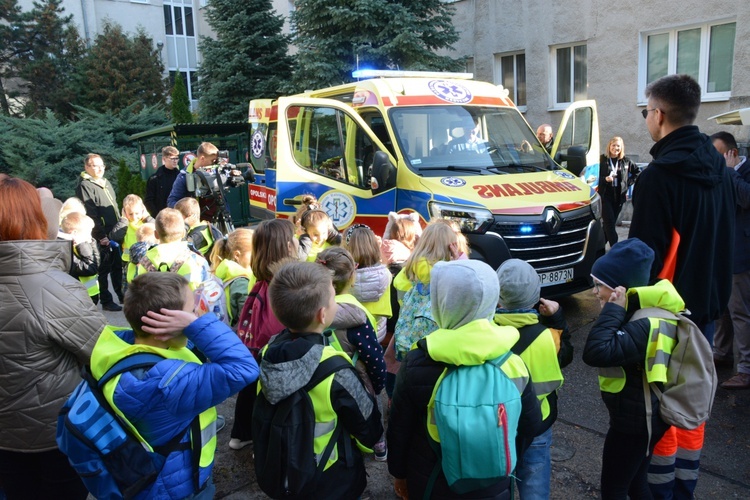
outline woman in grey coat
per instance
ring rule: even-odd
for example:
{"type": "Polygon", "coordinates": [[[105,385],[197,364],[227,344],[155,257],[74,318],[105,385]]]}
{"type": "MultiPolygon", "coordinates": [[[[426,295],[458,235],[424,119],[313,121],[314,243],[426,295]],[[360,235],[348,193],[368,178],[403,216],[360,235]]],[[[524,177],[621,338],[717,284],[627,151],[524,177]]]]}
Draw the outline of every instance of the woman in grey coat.
{"type": "Polygon", "coordinates": [[[0,484],[9,499],[53,498],[60,499],[85,499],[88,493],[67,459],[57,448],[55,437],[58,412],[80,380],[80,366],[88,363],[93,347],[106,322],[89,297],[82,283],[68,274],[71,264],[72,249],[70,241],[47,240],[47,223],[34,187],[21,179],[7,178],[0,181],[0,319],[0,457],[0,484]]]}

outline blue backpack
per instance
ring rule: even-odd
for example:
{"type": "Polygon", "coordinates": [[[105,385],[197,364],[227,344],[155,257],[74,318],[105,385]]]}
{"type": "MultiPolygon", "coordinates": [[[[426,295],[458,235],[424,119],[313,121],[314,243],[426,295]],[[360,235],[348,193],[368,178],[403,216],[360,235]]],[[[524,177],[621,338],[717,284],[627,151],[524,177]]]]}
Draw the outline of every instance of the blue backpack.
{"type": "MultiPolygon", "coordinates": [[[[137,353],[122,359],[113,366],[97,381],[86,366],[82,371],[83,381],[78,385],[61,410],[58,417],[56,441],[60,450],[65,454],[91,494],[97,498],[132,498],[152,483],[160,473],[170,452],[191,449],[190,442],[180,443],[186,432],[180,432],[165,445],[153,448],[142,442],[132,433],[130,425],[116,414],[102,392],[104,385],[116,375],[139,368],[149,368],[166,358],[152,353],[137,353]]],[[[193,475],[197,479],[197,461],[193,475]]]]}
{"type": "MultiPolygon", "coordinates": [[[[431,491],[441,467],[450,488],[455,494],[463,494],[482,488],[488,487],[509,476],[515,468],[517,460],[515,442],[518,424],[522,409],[521,393],[515,384],[500,367],[513,354],[509,352],[504,355],[476,366],[448,366],[436,385],[428,406],[428,428],[429,440],[439,458],[428,483],[427,492],[431,491]]],[[[429,499],[429,492],[424,496],[429,499]]]]}

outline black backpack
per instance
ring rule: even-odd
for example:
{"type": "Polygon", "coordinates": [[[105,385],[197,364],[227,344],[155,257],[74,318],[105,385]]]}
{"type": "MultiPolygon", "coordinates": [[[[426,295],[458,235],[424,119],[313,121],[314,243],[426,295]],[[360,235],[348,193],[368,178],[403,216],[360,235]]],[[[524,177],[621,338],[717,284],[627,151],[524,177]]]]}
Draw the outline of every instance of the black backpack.
{"type": "Polygon", "coordinates": [[[303,387],[275,405],[267,400],[262,391],[258,395],[253,409],[252,430],[255,457],[254,462],[258,485],[271,498],[297,499],[310,498],[313,494],[325,466],[341,435],[342,427],[339,420],[318,464],[316,460],[313,445],[315,437],[315,415],[309,391],[336,371],[347,368],[353,369],[351,363],[343,356],[335,355],[320,363],[309,382],[303,387]]]}

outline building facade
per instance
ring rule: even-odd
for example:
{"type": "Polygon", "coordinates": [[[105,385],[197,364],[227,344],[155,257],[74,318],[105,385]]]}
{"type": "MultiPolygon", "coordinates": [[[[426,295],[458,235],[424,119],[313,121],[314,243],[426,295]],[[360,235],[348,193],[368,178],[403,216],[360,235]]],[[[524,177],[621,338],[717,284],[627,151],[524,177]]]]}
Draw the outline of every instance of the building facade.
{"type": "Polygon", "coordinates": [[[552,2],[537,0],[460,0],[451,2],[455,8],[454,24],[461,35],[451,55],[466,57],[468,69],[479,79],[504,85],[533,127],[550,122],[555,130],[567,103],[584,99],[597,100],[602,149],[614,135],[623,137],[627,153],[646,163],[651,159],[649,151],[653,143],[646,129],[641,113],[647,103],[644,92],[647,83],[667,74],[686,73],[695,77],[703,89],[703,101],[696,124],[707,134],[726,129],[741,142],[749,142],[750,127],[717,124],[708,117],[750,105],[750,4],[742,0],[718,0],[711,2],[695,0],[650,2],[645,0],[552,2]]]}

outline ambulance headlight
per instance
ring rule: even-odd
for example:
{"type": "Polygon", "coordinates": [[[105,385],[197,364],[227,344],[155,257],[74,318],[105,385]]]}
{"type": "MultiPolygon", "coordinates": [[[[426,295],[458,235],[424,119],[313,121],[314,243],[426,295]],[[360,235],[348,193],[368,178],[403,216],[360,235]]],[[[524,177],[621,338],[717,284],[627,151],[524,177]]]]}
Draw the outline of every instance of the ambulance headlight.
{"type": "Polygon", "coordinates": [[[601,197],[597,192],[591,200],[591,208],[595,219],[601,219],[601,197]]]}
{"type": "Polygon", "coordinates": [[[437,202],[429,202],[429,209],[431,218],[441,218],[457,222],[462,231],[466,233],[483,233],[487,231],[492,224],[494,219],[493,215],[487,210],[482,208],[462,206],[437,202]]]}

